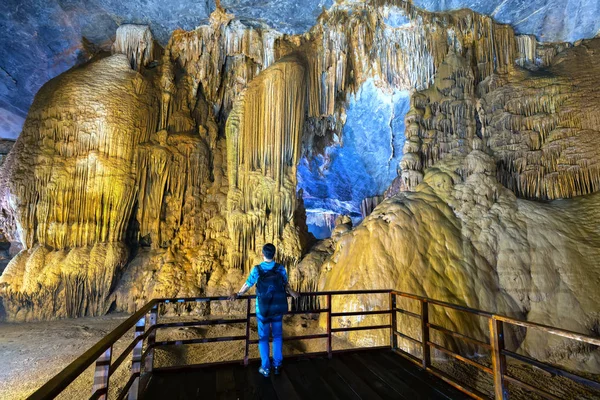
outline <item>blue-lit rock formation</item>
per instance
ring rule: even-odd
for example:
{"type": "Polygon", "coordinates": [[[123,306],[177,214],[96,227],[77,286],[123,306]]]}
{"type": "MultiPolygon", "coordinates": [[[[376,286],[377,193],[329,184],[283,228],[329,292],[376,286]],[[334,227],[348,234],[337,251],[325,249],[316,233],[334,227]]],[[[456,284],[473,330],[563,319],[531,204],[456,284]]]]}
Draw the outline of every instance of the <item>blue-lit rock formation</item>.
{"type": "Polygon", "coordinates": [[[349,214],[356,223],[361,219],[360,204],[363,199],[383,194],[397,175],[397,168],[402,155],[402,150],[404,143],[404,118],[409,106],[409,93],[404,91],[389,93],[377,87],[370,78],[361,88],[356,95],[351,97],[346,113],[346,120],[342,136],[324,150],[324,154],[316,154],[302,159],[298,168],[298,187],[303,190],[304,201],[307,212],[307,222],[312,233],[318,238],[329,236],[332,218],[338,215],[349,214]]]}

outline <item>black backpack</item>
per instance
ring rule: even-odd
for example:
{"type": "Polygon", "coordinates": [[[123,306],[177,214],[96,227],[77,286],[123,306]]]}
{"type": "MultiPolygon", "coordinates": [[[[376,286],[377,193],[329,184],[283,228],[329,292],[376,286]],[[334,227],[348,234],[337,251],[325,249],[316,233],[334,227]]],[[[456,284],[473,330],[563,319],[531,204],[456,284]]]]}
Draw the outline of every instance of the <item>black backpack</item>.
{"type": "Polygon", "coordinates": [[[264,272],[260,265],[257,266],[259,275],[256,288],[257,300],[261,317],[266,318],[271,318],[281,316],[288,312],[288,306],[283,275],[280,269],[284,269],[283,265],[277,264],[270,270],[264,272]]]}

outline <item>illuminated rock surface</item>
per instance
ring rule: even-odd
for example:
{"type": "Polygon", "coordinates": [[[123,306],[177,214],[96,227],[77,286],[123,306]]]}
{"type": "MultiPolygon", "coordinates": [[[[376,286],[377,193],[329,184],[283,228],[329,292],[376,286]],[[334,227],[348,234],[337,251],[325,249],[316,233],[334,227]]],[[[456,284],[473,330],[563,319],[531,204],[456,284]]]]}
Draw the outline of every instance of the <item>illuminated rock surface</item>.
{"type": "MultiPolygon", "coordinates": [[[[0,276],[0,291],[6,319],[16,321],[103,314],[110,310],[133,311],[151,298],[225,294],[237,289],[266,242],[274,242],[295,286],[302,290],[393,288],[593,334],[598,322],[600,272],[596,266],[600,250],[598,188],[600,39],[569,43],[538,43],[534,37],[516,35],[512,28],[470,10],[434,14],[400,1],[395,6],[349,2],[332,6],[305,35],[288,35],[218,8],[196,30],[175,30],[169,40],[154,41],[151,30],[142,25],[120,25],[110,50],[46,83],[36,96],[19,139],[0,167],[0,228],[12,253],[19,251],[0,276]],[[332,236],[315,244],[306,225],[321,237],[332,236]]],[[[374,309],[388,305],[373,297],[333,304],[336,310],[374,309]]],[[[545,339],[517,332],[508,336],[528,350],[545,339]]],[[[565,344],[560,341],[546,344],[550,351],[540,357],[564,357],[565,344]]],[[[582,351],[573,364],[597,368],[598,358],[582,351]]],[[[457,315],[454,322],[483,335],[485,327],[457,315]]],[[[383,337],[362,332],[348,337],[353,341],[374,343],[383,337]]],[[[302,26],[281,17],[282,24],[302,26]]],[[[315,306],[307,298],[301,307],[315,306]]]]}
{"type": "MultiPolygon", "coordinates": [[[[476,150],[466,156],[446,159],[427,171],[423,181],[414,192],[401,193],[385,201],[358,227],[338,239],[333,254],[323,266],[320,289],[332,290],[371,289],[394,287],[398,290],[581,332],[593,333],[598,320],[599,293],[595,289],[600,281],[600,272],[596,266],[600,251],[600,231],[596,222],[600,198],[599,193],[568,200],[558,200],[545,204],[519,199],[496,181],[493,159],[476,150]]],[[[521,348],[540,359],[569,357],[573,366],[598,371],[598,354],[574,351],[569,341],[553,340],[549,336],[531,331],[521,348]]],[[[487,334],[487,324],[480,324],[462,313],[454,312],[449,319],[434,306],[431,317],[434,323],[461,332],[468,332],[484,339],[487,334]]],[[[335,309],[354,311],[387,308],[387,299],[371,296],[355,296],[350,302],[339,299],[332,304],[335,309]]],[[[374,333],[350,334],[349,339],[363,344],[384,343],[388,334],[374,333]]],[[[402,331],[418,338],[420,326],[405,317],[402,331]]],[[[348,318],[338,323],[350,326],[373,321],[348,318]]],[[[508,334],[507,340],[522,340],[508,334]]]]}
{"type": "Polygon", "coordinates": [[[334,138],[332,143],[324,149],[322,154],[309,153],[301,159],[298,169],[299,180],[298,186],[302,189],[311,231],[323,229],[322,233],[317,233],[318,237],[329,236],[332,227],[327,228],[326,221],[321,221],[323,213],[328,213],[333,216],[346,214],[351,215],[358,222],[361,218],[360,206],[363,199],[383,194],[397,175],[397,168],[402,155],[404,143],[404,117],[409,107],[409,94],[405,91],[387,93],[377,88],[372,80],[366,80],[356,95],[351,97],[346,113],[346,121],[341,135],[334,138]]]}

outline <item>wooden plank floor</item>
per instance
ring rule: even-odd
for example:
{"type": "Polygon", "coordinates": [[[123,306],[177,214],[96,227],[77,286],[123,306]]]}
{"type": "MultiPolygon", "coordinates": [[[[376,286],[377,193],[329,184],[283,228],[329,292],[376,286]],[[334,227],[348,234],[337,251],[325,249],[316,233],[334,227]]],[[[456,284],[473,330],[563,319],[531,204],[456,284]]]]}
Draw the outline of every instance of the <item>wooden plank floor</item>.
{"type": "Polygon", "coordinates": [[[331,360],[324,357],[284,360],[284,367],[281,375],[265,378],[257,372],[259,364],[255,363],[245,367],[241,365],[226,365],[173,372],[158,372],[153,374],[141,398],[145,400],[164,399],[174,400],[179,399],[277,399],[284,400],[307,399],[311,400],[328,399],[411,399],[467,399],[468,397],[442,381],[423,371],[404,358],[388,350],[381,350],[339,354],[334,355],[331,360]]]}

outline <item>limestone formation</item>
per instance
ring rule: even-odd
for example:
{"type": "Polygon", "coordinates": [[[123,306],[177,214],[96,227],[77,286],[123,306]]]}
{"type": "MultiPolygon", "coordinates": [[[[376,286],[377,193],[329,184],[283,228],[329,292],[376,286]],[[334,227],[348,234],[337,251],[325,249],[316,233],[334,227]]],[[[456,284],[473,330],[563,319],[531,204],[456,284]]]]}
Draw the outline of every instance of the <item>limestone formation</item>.
{"type": "Polygon", "coordinates": [[[499,181],[521,197],[544,199],[566,198],[597,192],[600,184],[599,162],[600,118],[597,109],[600,99],[596,90],[600,69],[597,61],[600,54],[600,41],[584,41],[577,46],[564,51],[554,59],[543,75],[525,71],[516,71],[508,77],[492,77],[481,83],[478,89],[481,99],[478,105],[479,118],[482,125],[482,136],[499,162],[499,181]]]}
{"type": "MultiPolygon", "coordinates": [[[[0,227],[13,252],[22,248],[0,276],[0,293],[8,321],[97,315],[111,310],[134,311],[151,298],[225,294],[239,286],[266,241],[276,243],[293,285],[303,291],[393,288],[587,333],[597,330],[600,243],[598,227],[598,140],[600,127],[598,87],[600,39],[573,43],[542,43],[470,10],[439,13],[426,12],[403,0],[379,0],[367,2],[339,2],[321,14],[316,25],[304,35],[287,35],[257,23],[242,21],[218,6],[207,23],[191,31],[176,30],[163,48],[154,41],[147,26],[120,26],[110,56],[103,54],[47,83],[38,94],[18,140],[0,168],[0,227]],[[386,192],[362,198],[362,224],[341,212],[312,215],[332,236],[315,244],[307,233],[303,194],[297,191],[297,169],[302,157],[323,157],[322,171],[330,165],[327,149],[332,143],[343,147],[349,100],[366,84],[388,92],[403,91],[407,107],[402,157],[395,153],[387,161],[398,176],[386,192]]],[[[547,348],[541,359],[560,359],[570,348],[562,341],[550,341],[531,333],[511,331],[508,339],[524,351],[547,348]]],[[[432,317],[441,324],[484,338],[486,327],[477,321],[433,310],[432,317]]],[[[387,299],[370,296],[335,301],[334,310],[353,311],[387,307],[387,299]]],[[[386,340],[382,333],[361,331],[346,336],[351,342],[374,344],[386,340]]],[[[597,354],[579,348],[575,365],[598,368],[597,354]]],[[[318,308],[317,299],[306,297],[293,306],[303,309],[318,308]]],[[[380,317],[338,320],[343,325],[365,324],[380,317]]],[[[199,306],[196,313],[240,311],[219,305],[209,310],[199,306]]],[[[168,312],[190,311],[181,305],[168,312]]]]}
{"type": "Polygon", "coordinates": [[[9,263],[0,280],[5,287],[4,306],[8,314],[17,319],[44,318],[102,314],[108,310],[107,299],[115,279],[128,260],[129,251],[125,241],[130,218],[136,198],[136,165],[137,145],[148,140],[156,124],[156,96],[149,81],[132,70],[126,57],[119,54],[98,61],[84,68],[75,69],[47,83],[37,96],[22,133],[2,168],[2,198],[9,221],[14,223],[14,231],[8,230],[9,235],[23,244],[24,250],[9,263]],[[102,107],[94,106],[101,97],[102,107]]]}
{"type": "Polygon", "coordinates": [[[227,222],[231,239],[237,246],[230,255],[232,267],[242,267],[247,274],[260,257],[262,246],[266,243],[273,243],[279,248],[278,257],[288,265],[296,264],[302,254],[301,238],[294,221],[296,209],[296,168],[300,154],[300,143],[304,114],[306,90],[306,64],[299,56],[289,55],[267,69],[253,81],[239,99],[237,107],[231,112],[226,127],[228,154],[229,185],[227,222]]]}
{"type": "Polygon", "coordinates": [[[410,110],[406,117],[406,142],[401,167],[404,184],[411,191],[421,182],[423,171],[445,157],[454,154],[464,154],[474,149],[485,149],[494,155],[498,165],[498,177],[501,183],[521,197],[539,199],[565,198],[597,192],[599,180],[595,142],[600,136],[596,106],[600,103],[593,88],[597,75],[598,40],[584,42],[562,52],[543,73],[512,68],[509,73],[494,73],[479,83],[471,66],[469,53],[464,57],[451,50],[437,72],[434,86],[413,96],[410,110]],[[570,58],[573,63],[563,62],[570,58]]]}
{"type": "MultiPolygon", "coordinates": [[[[423,182],[416,187],[414,192],[402,192],[386,200],[360,225],[337,240],[333,254],[324,264],[321,273],[319,290],[383,289],[391,286],[403,291],[593,335],[600,317],[598,306],[600,299],[596,288],[600,281],[596,261],[600,255],[600,232],[595,222],[600,199],[599,193],[568,200],[559,200],[546,204],[520,199],[496,181],[494,159],[479,150],[474,150],[465,156],[450,156],[426,171],[423,182]]],[[[590,353],[585,349],[576,350],[570,342],[532,331],[523,339],[522,333],[509,331],[507,339],[540,360],[567,361],[571,367],[592,371],[600,370],[598,352],[590,353]]],[[[486,339],[487,326],[459,312],[444,315],[438,307],[431,307],[434,324],[486,339]]],[[[372,296],[356,296],[349,299],[338,298],[333,305],[335,310],[355,311],[371,309],[386,309],[388,298],[372,296]]],[[[347,334],[351,341],[366,344],[385,343],[389,335],[381,330],[365,334],[347,334]]],[[[408,318],[401,318],[402,332],[418,338],[420,327],[408,318]]],[[[351,326],[372,324],[374,319],[353,317],[339,320],[339,324],[351,326]]],[[[417,350],[407,341],[402,347],[412,352],[417,350]]],[[[410,308],[418,312],[418,306],[413,303],[410,308]]]]}
{"type": "Polygon", "coordinates": [[[112,53],[126,54],[133,70],[139,71],[154,59],[154,39],[148,26],[143,25],[123,24],[117,29],[115,42],[112,47],[112,53]]]}

